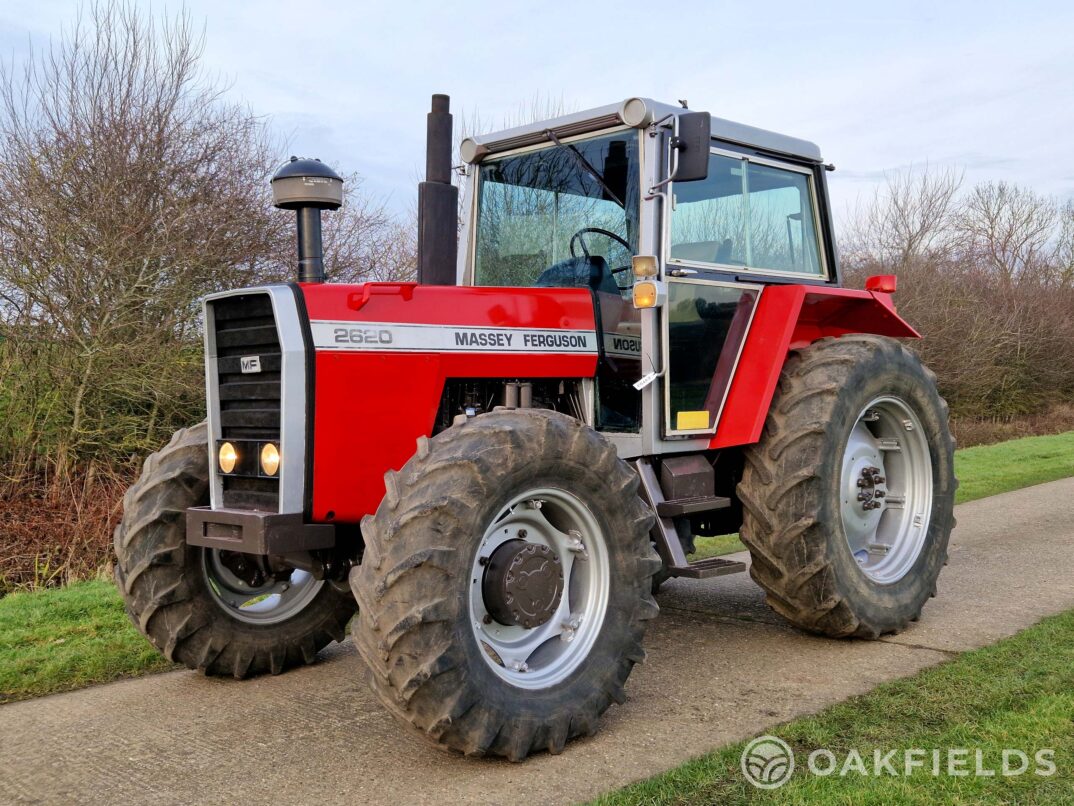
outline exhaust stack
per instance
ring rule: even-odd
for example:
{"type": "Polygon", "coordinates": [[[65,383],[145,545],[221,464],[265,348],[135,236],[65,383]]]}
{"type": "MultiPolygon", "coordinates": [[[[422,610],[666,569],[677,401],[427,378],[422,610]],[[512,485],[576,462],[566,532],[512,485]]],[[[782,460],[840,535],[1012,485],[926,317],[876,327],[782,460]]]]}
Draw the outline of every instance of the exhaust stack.
{"type": "Polygon", "coordinates": [[[417,266],[419,283],[434,285],[456,285],[458,209],[458,190],[451,182],[452,133],[453,129],[449,96],[435,93],[432,97],[431,110],[427,118],[427,148],[426,181],[419,183],[417,266]]]}
{"type": "Polygon", "coordinates": [[[323,283],[325,279],[321,225],[321,210],[337,210],[343,202],[343,180],[333,170],[316,159],[302,159],[292,156],[288,162],[276,172],[271,181],[274,203],[277,208],[296,211],[298,270],[298,281],[302,283],[323,283]]]}

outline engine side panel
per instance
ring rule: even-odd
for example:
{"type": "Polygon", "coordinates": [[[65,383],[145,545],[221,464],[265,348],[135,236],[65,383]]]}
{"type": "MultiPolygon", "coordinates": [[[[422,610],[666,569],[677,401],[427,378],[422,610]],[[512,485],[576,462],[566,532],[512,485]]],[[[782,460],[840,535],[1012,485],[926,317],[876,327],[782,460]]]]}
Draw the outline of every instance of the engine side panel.
{"type": "Polygon", "coordinates": [[[789,350],[804,347],[821,338],[856,333],[867,333],[898,338],[920,338],[919,334],[896,313],[890,294],[821,286],[786,285],[766,287],[761,295],[749,335],[743,349],[717,430],[709,446],[714,449],[750,444],[759,440],[780,375],[789,350]]]}
{"type": "Polygon", "coordinates": [[[416,437],[431,435],[446,378],[593,378],[598,363],[592,295],[585,289],[484,288],[371,283],[360,285],[302,285],[314,339],[316,383],[314,406],[312,519],[316,521],[354,522],[375,511],[384,493],[385,469],[398,469],[414,454],[416,437]]]}

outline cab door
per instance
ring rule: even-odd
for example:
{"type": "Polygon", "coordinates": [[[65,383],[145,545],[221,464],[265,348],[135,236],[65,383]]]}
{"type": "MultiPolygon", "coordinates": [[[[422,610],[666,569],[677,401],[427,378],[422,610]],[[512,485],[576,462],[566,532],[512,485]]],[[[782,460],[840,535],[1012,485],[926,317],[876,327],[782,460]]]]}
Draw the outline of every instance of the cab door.
{"type": "Polygon", "coordinates": [[[668,294],[663,322],[664,366],[664,434],[670,436],[714,434],[764,285],[775,280],[814,282],[826,279],[819,239],[813,168],[738,151],[713,148],[710,154],[708,176],[704,180],[672,184],[670,220],[666,227],[666,274],[668,294]]]}

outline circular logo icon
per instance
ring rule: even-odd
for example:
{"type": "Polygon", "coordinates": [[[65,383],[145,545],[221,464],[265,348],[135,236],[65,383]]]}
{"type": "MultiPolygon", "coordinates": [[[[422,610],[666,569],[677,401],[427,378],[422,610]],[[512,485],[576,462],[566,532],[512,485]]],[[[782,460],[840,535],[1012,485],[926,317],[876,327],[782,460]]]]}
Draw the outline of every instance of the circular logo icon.
{"type": "Polygon", "coordinates": [[[776,789],[788,781],[793,773],[795,764],[793,752],[787,743],[777,737],[766,735],[757,738],[748,743],[741,756],[741,767],[743,775],[753,786],[763,789],[776,789]]]}

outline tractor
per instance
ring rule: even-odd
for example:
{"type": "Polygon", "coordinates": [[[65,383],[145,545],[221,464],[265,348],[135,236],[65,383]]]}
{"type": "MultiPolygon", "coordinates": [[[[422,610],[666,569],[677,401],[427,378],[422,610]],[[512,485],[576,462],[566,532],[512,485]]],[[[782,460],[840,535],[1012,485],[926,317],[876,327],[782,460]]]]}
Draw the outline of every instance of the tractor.
{"type": "Polygon", "coordinates": [[[115,540],[117,581],[133,623],[167,658],[207,674],[243,678],[308,664],[350,628],[367,681],[388,712],[444,749],[518,760],[593,733],[643,655],[643,634],[659,610],[654,595],[669,578],[698,580],[745,571],[747,564],[726,556],[691,560],[697,537],[738,533],[750,553],[749,572],[775,610],[798,628],[824,636],[870,639],[901,630],[919,617],[946,560],[956,484],[947,409],[931,373],[904,342],[920,335],[895,312],[895,277],[871,276],[862,290],[844,287],[834,240],[824,160],[813,143],[642,97],[463,140],[454,166],[449,99],[437,94],[428,117],[426,179],[419,186],[417,282],[326,283],[321,236],[322,212],[340,208],[343,181],[316,159],[290,159],[271,179],[275,205],[296,215],[298,281],[213,293],[203,301],[208,421],[176,433],[127,492],[115,540]]]}

